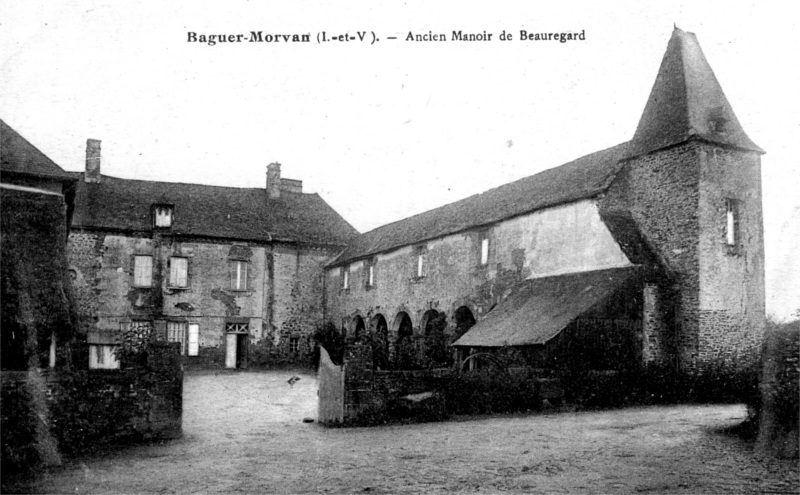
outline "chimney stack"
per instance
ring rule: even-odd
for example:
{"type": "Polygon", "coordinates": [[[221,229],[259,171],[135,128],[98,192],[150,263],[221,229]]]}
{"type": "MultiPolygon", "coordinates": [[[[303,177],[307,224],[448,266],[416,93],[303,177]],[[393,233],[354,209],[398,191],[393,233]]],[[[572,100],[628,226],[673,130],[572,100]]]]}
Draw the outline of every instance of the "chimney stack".
{"type": "Polygon", "coordinates": [[[90,183],[99,183],[101,179],[101,141],[96,139],[87,139],[86,156],[85,182],[90,183]]]}
{"type": "Polygon", "coordinates": [[[280,169],[281,165],[276,162],[268,164],[267,171],[266,186],[267,194],[269,199],[276,199],[280,198],[280,190],[281,176],[280,169]]]}

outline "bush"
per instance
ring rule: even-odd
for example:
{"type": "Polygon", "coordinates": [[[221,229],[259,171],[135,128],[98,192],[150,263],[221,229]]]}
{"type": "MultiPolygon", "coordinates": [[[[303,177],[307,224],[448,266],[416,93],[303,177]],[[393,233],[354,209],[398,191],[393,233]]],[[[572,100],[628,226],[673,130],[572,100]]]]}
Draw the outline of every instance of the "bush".
{"type": "Polygon", "coordinates": [[[672,365],[656,364],[616,371],[578,370],[560,370],[558,376],[565,391],[567,400],[589,408],[619,407],[629,405],[682,403],[744,403],[749,406],[758,402],[759,392],[758,382],[759,372],[758,363],[754,360],[742,362],[735,360],[704,363],[693,370],[677,371],[672,365]]]}
{"type": "Polygon", "coordinates": [[[342,365],[344,360],[345,342],[343,335],[338,330],[333,323],[329,322],[323,326],[316,329],[313,335],[313,339],[328,352],[332,362],[337,365],[342,365]]]}
{"type": "MultiPolygon", "coordinates": [[[[759,443],[763,451],[771,452],[779,457],[798,457],[798,432],[800,428],[800,319],[785,323],[768,321],[762,358],[763,370],[761,388],[761,409],[759,417],[759,443]]],[[[800,311],[795,315],[800,317],[800,311]]]]}
{"type": "Polygon", "coordinates": [[[455,414],[484,414],[514,412],[538,409],[541,405],[537,375],[531,370],[516,370],[509,372],[495,368],[490,368],[453,375],[446,383],[443,391],[448,412],[455,414]]]}

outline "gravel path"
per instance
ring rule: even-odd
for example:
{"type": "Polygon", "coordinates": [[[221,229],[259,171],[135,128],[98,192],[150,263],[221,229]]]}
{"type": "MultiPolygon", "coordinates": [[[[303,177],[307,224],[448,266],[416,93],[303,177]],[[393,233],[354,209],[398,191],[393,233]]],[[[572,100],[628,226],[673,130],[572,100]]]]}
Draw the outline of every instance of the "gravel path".
{"type": "Polygon", "coordinates": [[[747,443],[718,431],[741,422],[745,415],[744,406],[678,406],[635,408],[609,411],[465,418],[448,422],[368,428],[332,429],[300,421],[316,413],[316,379],[308,374],[291,387],[287,382],[292,372],[221,372],[185,376],[184,438],[172,442],[111,449],[47,472],[28,490],[47,493],[458,493],[677,493],[682,494],[799,493],[800,483],[797,463],[759,459],[747,443]]]}

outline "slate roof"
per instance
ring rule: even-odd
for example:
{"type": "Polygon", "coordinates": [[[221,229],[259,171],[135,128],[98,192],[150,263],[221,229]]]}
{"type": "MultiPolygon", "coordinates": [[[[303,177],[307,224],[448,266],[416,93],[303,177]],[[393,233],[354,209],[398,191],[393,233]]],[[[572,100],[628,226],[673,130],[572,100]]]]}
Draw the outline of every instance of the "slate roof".
{"type": "Polygon", "coordinates": [[[70,174],[66,172],[54,162],[22,136],[0,119],[0,171],[7,173],[15,173],[50,178],[63,182],[69,182],[73,180],[70,174]]]}
{"type": "Polygon", "coordinates": [[[459,338],[452,346],[491,347],[517,346],[545,344],[577,318],[630,282],[635,281],[641,272],[639,266],[628,267],[533,279],[522,283],[517,290],[459,338]]]}
{"type": "Polygon", "coordinates": [[[635,134],[627,151],[627,157],[634,157],[689,140],[698,138],[706,141],[764,153],[745,133],[704,55],[694,33],[684,32],[676,27],[669,42],[657,76],[635,134]]]}
{"type": "Polygon", "coordinates": [[[266,189],[221,187],[206,185],[122,179],[103,175],[99,183],[85,183],[82,173],[73,173],[78,179],[72,228],[107,230],[129,232],[151,232],[153,228],[151,208],[155,204],[174,204],[174,216],[171,234],[181,235],[259,241],[280,241],[345,246],[358,232],[336,212],[317,194],[294,193],[282,191],[280,199],[268,199],[266,189]]]}
{"type": "Polygon", "coordinates": [[[614,147],[587,155],[568,163],[464,199],[375,229],[356,238],[344,253],[333,262],[332,266],[344,264],[359,258],[478,227],[544,208],[592,197],[606,190],[621,167],[618,160],[623,155],[627,142],[614,147]]]}

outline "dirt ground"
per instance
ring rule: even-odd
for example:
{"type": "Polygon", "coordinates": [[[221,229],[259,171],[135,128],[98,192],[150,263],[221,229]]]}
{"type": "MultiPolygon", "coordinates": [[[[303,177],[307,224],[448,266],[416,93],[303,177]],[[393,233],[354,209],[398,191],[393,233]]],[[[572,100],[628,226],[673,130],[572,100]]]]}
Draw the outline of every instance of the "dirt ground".
{"type": "Polygon", "coordinates": [[[741,422],[745,416],[744,406],[685,406],[651,407],[595,412],[567,412],[457,419],[450,422],[366,428],[328,428],[300,421],[316,415],[316,379],[304,373],[294,387],[287,384],[291,372],[222,372],[186,375],[185,383],[184,438],[166,443],[112,448],[45,472],[28,491],[51,493],[384,493],[503,492],[530,493],[678,493],[682,494],[799,493],[800,473],[796,462],[759,459],[749,444],[721,430],[741,422]]]}

